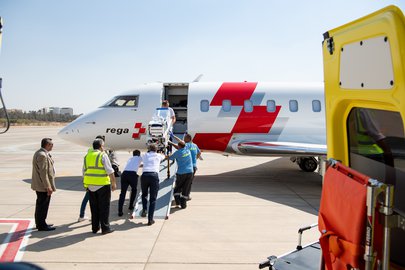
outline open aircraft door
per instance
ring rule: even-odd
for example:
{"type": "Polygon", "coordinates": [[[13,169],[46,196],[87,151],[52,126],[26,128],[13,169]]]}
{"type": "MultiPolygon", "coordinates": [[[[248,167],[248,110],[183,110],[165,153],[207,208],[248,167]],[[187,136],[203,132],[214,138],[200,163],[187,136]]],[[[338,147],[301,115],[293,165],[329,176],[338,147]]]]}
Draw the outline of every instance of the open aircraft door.
{"type": "MultiPolygon", "coordinates": [[[[405,19],[400,9],[394,6],[389,6],[381,10],[325,33],[323,47],[327,141],[327,157],[338,160],[352,169],[373,178],[394,186],[394,213],[401,218],[394,219],[403,223],[405,214],[405,133],[404,129],[405,105],[405,19]]],[[[405,233],[403,224],[392,224],[391,235],[388,240],[391,244],[391,263],[405,267],[405,233]]],[[[347,224],[349,230],[351,224],[347,224]]]]}

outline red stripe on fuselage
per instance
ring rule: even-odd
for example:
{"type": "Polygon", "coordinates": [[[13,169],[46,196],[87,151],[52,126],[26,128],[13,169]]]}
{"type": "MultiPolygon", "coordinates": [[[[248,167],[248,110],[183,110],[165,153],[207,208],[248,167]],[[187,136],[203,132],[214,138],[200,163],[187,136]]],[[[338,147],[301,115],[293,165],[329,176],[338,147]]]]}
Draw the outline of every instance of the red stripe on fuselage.
{"type": "Polygon", "coordinates": [[[231,132],[232,133],[269,133],[269,132],[275,121],[279,112],[280,112],[281,106],[276,106],[275,112],[268,112],[266,106],[254,106],[252,112],[245,112],[242,108],[242,110],[231,132]]]}
{"type": "Polygon", "coordinates": [[[231,138],[232,134],[228,133],[196,133],[193,139],[193,142],[197,144],[201,149],[208,150],[225,151],[226,148],[231,138]]]}
{"type": "Polygon", "coordinates": [[[249,100],[251,97],[257,85],[257,82],[224,82],[218,90],[211,102],[209,106],[222,106],[223,100],[230,100],[232,106],[243,106],[245,100],[249,100]]]}
{"type": "MultiPolygon", "coordinates": [[[[233,128],[230,133],[196,133],[193,141],[202,149],[207,150],[225,151],[231,139],[233,134],[237,133],[242,134],[258,134],[260,133],[265,134],[269,133],[281,109],[281,106],[276,106],[276,112],[267,112],[267,106],[253,106],[253,112],[245,112],[243,108],[237,118],[233,128]]],[[[223,100],[231,100],[231,106],[244,106],[244,100],[251,100],[253,94],[257,86],[257,82],[241,82],[232,83],[228,82],[222,84],[213,98],[209,106],[222,106],[223,100]]],[[[220,115],[218,118],[219,122],[222,118],[220,115]]]]}

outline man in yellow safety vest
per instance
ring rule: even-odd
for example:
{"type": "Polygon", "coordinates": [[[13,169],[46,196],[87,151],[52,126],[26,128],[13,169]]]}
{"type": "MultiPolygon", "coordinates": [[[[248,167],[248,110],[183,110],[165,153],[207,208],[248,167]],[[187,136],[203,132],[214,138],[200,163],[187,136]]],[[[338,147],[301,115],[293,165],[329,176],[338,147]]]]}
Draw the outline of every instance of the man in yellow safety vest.
{"type": "Polygon", "coordinates": [[[92,232],[97,233],[100,229],[101,225],[102,234],[107,234],[113,232],[114,230],[110,228],[109,219],[111,192],[116,189],[116,180],[114,174],[114,170],[108,157],[103,148],[105,142],[101,139],[97,139],[93,141],[93,149],[88,151],[88,152],[84,159],[84,164],[83,168],[84,176],[83,182],[85,187],[88,191],[90,196],[90,204],[92,224],[92,232]]]}

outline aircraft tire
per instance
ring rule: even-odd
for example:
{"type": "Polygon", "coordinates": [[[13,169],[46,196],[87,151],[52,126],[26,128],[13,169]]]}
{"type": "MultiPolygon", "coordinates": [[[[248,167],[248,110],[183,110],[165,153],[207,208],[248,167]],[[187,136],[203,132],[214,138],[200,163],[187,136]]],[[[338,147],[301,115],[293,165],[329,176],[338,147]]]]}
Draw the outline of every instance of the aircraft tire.
{"type": "Polygon", "coordinates": [[[313,172],[317,169],[318,165],[318,164],[315,158],[311,157],[307,158],[301,158],[299,164],[299,166],[303,171],[308,172],[313,172]]]}

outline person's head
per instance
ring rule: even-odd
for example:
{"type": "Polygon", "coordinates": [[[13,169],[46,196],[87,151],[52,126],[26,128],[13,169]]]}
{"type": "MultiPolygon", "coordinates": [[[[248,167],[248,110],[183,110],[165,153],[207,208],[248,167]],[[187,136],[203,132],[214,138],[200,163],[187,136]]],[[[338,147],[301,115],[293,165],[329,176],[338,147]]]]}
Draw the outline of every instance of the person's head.
{"type": "Polygon", "coordinates": [[[187,143],[192,141],[192,136],[190,134],[186,134],[184,137],[184,141],[187,143]]]}
{"type": "Polygon", "coordinates": [[[154,143],[150,144],[149,144],[147,149],[149,153],[150,152],[156,152],[157,151],[157,147],[156,144],[152,144],[154,143]]]}
{"type": "Polygon", "coordinates": [[[102,139],[105,143],[105,136],[103,135],[98,135],[98,137],[97,135],[95,139],[102,139]]]}
{"type": "Polygon", "coordinates": [[[185,147],[185,142],[183,141],[179,141],[178,144],[179,148],[181,149],[185,147]]]}
{"type": "Polygon", "coordinates": [[[43,148],[47,150],[47,151],[51,151],[53,147],[53,143],[51,138],[43,138],[41,141],[41,148],[43,148]]]}
{"type": "Polygon", "coordinates": [[[166,108],[170,106],[168,105],[170,105],[168,100],[163,100],[162,103],[162,107],[166,108]]]}
{"type": "Polygon", "coordinates": [[[93,148],[94,150],[98,150],[103,151],[104,141],[101,139],[95,139],[93,142],[93,148]]]}
{"type": "Polygon", "coordinates": [[[133,152],[133,156],[140,156],[140,151],[138,150],[134,150],[133,152]]]}

